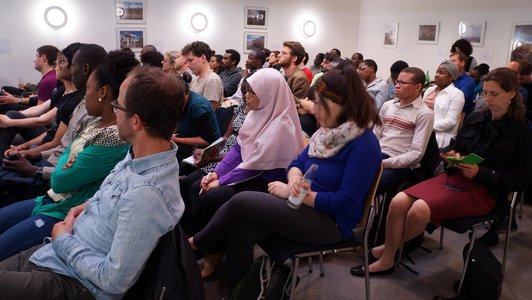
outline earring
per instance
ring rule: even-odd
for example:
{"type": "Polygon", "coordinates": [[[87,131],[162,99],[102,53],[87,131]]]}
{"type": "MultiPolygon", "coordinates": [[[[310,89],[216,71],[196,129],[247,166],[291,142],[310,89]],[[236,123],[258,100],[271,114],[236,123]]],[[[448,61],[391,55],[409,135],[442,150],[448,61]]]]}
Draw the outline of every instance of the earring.
{"type": "Polygon", "coordinates": [[[102,103],[100,102],[102,102],[102,98],[100,96],[98,99],[98,102],[102,103]]]}

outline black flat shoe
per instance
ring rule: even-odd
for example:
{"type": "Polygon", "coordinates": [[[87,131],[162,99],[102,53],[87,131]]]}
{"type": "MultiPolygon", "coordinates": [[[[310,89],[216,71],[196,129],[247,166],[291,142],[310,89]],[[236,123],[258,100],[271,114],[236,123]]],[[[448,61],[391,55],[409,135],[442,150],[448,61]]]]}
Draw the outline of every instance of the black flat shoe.
{"type": "MultiPolygon", "coordinates": [[[[359,266],[352,267],[351,270],[351,275],[359,277],[365,277],[365,269],[364,265],[357,265],[359,266]]],[[[382,271],[372,272],[370,270],[369,275],[386,275],[393,274],[395,270],[395,265],[390,268],[382,271]]]]}

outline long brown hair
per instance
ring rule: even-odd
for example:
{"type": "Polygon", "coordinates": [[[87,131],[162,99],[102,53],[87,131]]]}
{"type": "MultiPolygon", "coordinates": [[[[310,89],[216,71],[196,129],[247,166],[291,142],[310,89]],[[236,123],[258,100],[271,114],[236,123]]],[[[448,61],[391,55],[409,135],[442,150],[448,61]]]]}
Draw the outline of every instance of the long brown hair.
{"type": "Polygon", "coordinates": [[[501,67],[493,70],[484,77],[484,82],[491,81],[497,82],[500,87],[506,92],[514,91],[515,95],[510,101],[508,116],[512,119],[524,122],[526,110],[523,101],[522,97],[518,89],[519,85],[516,75],[514,71],[510,69],[505,67],[501,67]]]}
{"type": "Polygon", "coordinates": [[[380,125],[381,121],[376,108],[375,102],[372,97],[368,94],[356,69],[351,61],[342,59],[337,66],[321,77],[314,87],[319,97],[318,102],[319,100],[327,113],[331,113],[325,99],[326,98],[340,105],[344,108],[343,112],[337,120],[338,126],[351,118],[360,128],[369,128],[375,125],[380,125]]]}

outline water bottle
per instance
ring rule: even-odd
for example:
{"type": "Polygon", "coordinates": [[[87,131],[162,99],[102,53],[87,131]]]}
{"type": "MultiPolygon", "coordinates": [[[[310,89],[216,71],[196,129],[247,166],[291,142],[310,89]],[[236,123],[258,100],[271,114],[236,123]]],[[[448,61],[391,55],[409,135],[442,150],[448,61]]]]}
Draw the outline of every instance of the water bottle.
{"type": "MultiPolygon", "coordinates": [[[[287,202],[288,206],[294,209],[298,209],[306,196],[308,192],[308,189],[301,187],[299,193],[300,194],[296,197],[290,195],[287,202]]],[[[309,189],[316,171],[318,169],[318,165],[314,164],[312,164],[305,174],[301,180],[303,184],[304,183],[308,184],[309,188],[309,189]]]]}

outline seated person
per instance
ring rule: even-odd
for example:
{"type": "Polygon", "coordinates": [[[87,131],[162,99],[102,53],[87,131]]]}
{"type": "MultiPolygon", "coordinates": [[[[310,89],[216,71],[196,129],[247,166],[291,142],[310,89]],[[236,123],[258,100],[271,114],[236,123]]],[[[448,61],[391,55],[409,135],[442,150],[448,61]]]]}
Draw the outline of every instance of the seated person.
{"type": "Polygon", "coordinates": [[[172,50],[166,52],[161,62],[162,66],[162,70],[167,73],[169,73],[175,75],[177,74],[176,64],[176,60],[180,57],[180,51],[172,50]]]}
{"type": "Polygon", "coordinates": [[[455,136],[461,119],[461,114],[464,103],[464,97],[463,92],[453,86],[453,81],[459,76],[458,69],[455,64],[447,60],[441,63],[438,68],[434,77],[435,85],[428,88],[424,94],[423,101],[434,113],[434,123],[433,128],[439,148],[447,147],[451,141],[455,136]]]}
{"type": "Polygon", "coordinates": [[[197,211],[186,211],[185,214],[190,214],[197,225],[193,228],[184,228],[188,232],[195,232],[204,227],[218,208],[230,199],[234,195],[243,190],[267,191],[267,183],[278,180],[286,181],[285,169],[293,159],[304,147],[303,136],[291,92],[282,75],[272,68],[257,71],[244,82],[243,86],[246,91],[245,101],[249,112],[238,134],[237,142],[213,171],[191,185],[188,195],[183,195],[186,206],[194,206],[198,207],[197,211]]]}
{"type": "MultiPolygon", "coordinates": [[[[448,156],[460,157],[465,154],[474,153],[482,157],[484,161],[477,165],[459,163],[449,169],[448,172],[418,184],[396,195],[392,200],[387,218],[385,244],[372,249],[372,254],[377,260],[369,266],[369,274],[391,274],[394,270],[394,256],[396,251],[402,244],[423,232],[430,221],[437,225],[446,220],[458,218],[484,215],[492,210],[497,200],[505,201],[509,191],[522,191],[529,183],[532,170],[530,153],[531,143],[524,119],[524,107],[518,91],[518,84],[515,74],[508,68],[497,68],[488,74],[484,80],[483,91],[488,107],[487,111],[473,113],[467,117],[450,151],[441,155],[444,159],[448,156]]],[[[364,276],[363,265],[351,269],[353,275],[364,276]]]]}
{"type": "MultiPolygon", "coordinates": [[[[193,183],[199,180],[210,172],[214,171],[218,164],[237,142],[238,133],[243,124],[247,114],[245,101],[240,104],[236,108],[232,120],[231,125],[229,126],[225,136],[226,140],[215,158],[207,160],[202,160],[201,157],[203,153],[203,149],[198,149],[194,150],[194,157],[196,165],[195,166],[200,168],[193,171],[180,179],[181,195],[188,194],[190,188],[193,183]]],[[[194,221],[191,214],[184,214],[180,222],[184,228],[194,228],[194,221]]],[[[194,211],[198,208],[190,206],[195,204],[190,202],[186,209],[194,211]]],[[[183,162],[180,165],[180,173],[183,174],[181,170],[183,166],[183,162]]]]}
{"type": "MultiPolygon", "coordinates": [[[[43,189],[49,186],[50,179],[55,166],[59,158],[74,139],[85,128],[88,121],[93,117],[87,116],[85,105],[85,101],[83,98],[74,109],[68,122],[63,118],[58,127],[57,132],[52,141],[30,150],[17,150],[9,155],[18,155],[20,159],[13,161],[4,160],[0,172],[0,189],[4,192],[2,201],[6,201],[6,197],[15,200],[24,200],[42,194],[43,189]],[[55,144],[61,132],[65,132],[60,140],[61,144],[50,150],[46,150],[50,144],[55,144]]],[[[94,44],[83,45],[77,51],[73,51],[73,55],[71,59],[71,74],[73,84],[83,97],[85,96],[86,81],[97,65],[98,65],[106,58],[107,52],[101,46],[94,44]]]]}
{"type": "Polygon", "coordinates": [[[271,182],[268,187],[269,193],[248,191],[237,194],[219,209],[205,228],[189,239],[191,247],[210,252],[217,244],[225,242],[226,259],[229,267],[229,284],[231,288],[244,277],[253,260],[253,246],[267,238],[275,235],[298,242],[323,245],[335,243],[352,237],[352,230],[359,222],[363,214],[365,198],[381,160],[379,144],[370,127],[380,122],[373,100],[365,90],[353,64],[345,64],[343,70],[333,70],[323,75],[316,85],[316,103],[313,112],[320,124],[320,128],[312,137],[309,144],[288,167],[288,184],[280,182],[271,182]],[[295,210],[289,207],[286,200],[290,195],[297,196],[301,188],[310,189],[299,209],[295,210]],[[302,176],[314,164],[319,165],[310,187],[301,182],[302,176]]]}
{"type": "Polygon", "coordinates": [[[118,100],[113,103],[120,136],[132,144],[130,151],[103,182],[98,192],[84,203],[71,209],[64,222],[56,224],[46,245],[34,247],[0,263],[0,289],[4,298],[11,299],[19,298],[24,299],[121,299],[138,277],[161,236],[173,229],[182,214],[184,207],[179,195],[179,185],[175,179],[178,174],[178,165],[175,156],[176,146],[169,140],[183,108],[184,90],[178,79],[154,68],[142,68],[130,75],[121,86],[118,100]]]}
{"type": "Polygon", "coordinates": [[[15,203],[0,209],[0,261],[5,259],[23,250],[41,243],[44,238],[50,235],[53,225],[64,219],[69,209],[82,203],[96,192],[103,180],[109,173],[116,163],[123,159],[129,146],[118,135],[116,119],[111,102],[118,97],[119,86],[129,70],[139,62],[133,57],[119,50],[110,53],[106,61],[102,64],[98,65],[87,81],[86,100],[87,113],[95,117],[65,151],[59,159],[52,175],[51,184],[51,189],[43,196],[15,203]]]}
{"type": "Polygon", "coordinates": [[[202,96],[189,90],[188,84],[192,77],[187,73],[183,73],[182,77],[185,88],[185,105],[183,115],[180,121],[176,132],[171,140],[178,145],[177,156],[178,162],[192,155],[195,146],[203,147],[207,146],[216,140],[221,136],[217,121],[216,116],[208,100],[202,96]]]}
{"type": "Polygon", "coordinates": [[[397,79],[399,74],[401,71],[410,66],[405,61],[399,60],[398,60],[391,65],[390,70],[390,76],[387,80],[387,84],[389,85],[388,98],[388,100],[391,100],[395,98],[394,87],[395,89],[395,83],[397,79]]]}
{"type": "Polygon", "coordinates": [[[2,88],[2,95],[0,95],[0,114],[4,114],[10,110],[22,110],[35,105],[40,104],[49,99],[52,95],[54,89],[56,88],[57,82],[54,68],[59,50],[55,47],[50,45],[44,45],[38,48],[37,48],[34,61],[34,68],[41,73],[42,77],[37,86],[37,97],[31,97],[17,98],[9,93],[14,91],[5,87],[2,88]]]}
{"type": "Polygon", "coordinates": [[[375,99],[376,106],[378,112],[384,103],[384,102],[388,100],[388,96],[389,88],[387,83],[382,79],[376,77],[377,65],[375,61],[371,59],[365,59],[360,63],[358,67],[358,71],[360,76],[364,82],[366,89],[370,95],[375,99]]]}
{"type": "Polygon", "coordinates": [[[433,127],[433,112],[422,102],[421,93],[425,80],[425,74],[421,69],[413,67],[402,69],[395,84],[395,99],[384,103],[379,113],[382,120],[382,125],[374,127],[374,131],[380,143],[383,159],[382,164],[384,168],[379,185],[378,193],[394,192],[400,184],[411,178],[413,168],[417,167],[422,158],[427,146],[433,127]]]}
{"type": "MultiPolygon", "coordinates": [[[[481,64],[475,67],[471,70],[469,74],[475,83],[474,94],[477,99],[482,90],[482,82],[485,75],[489,73],[489,65],[485,64],[486,63],[481,63],[481,64]]],[[[476,104],[475,106],[475,110],[477,110],[476,104]]]]}
{"type": "MultiPolygon", "coordinates": [[[[71,65],[73,56],[78,49],[83,45],[79,43],[71,44],[58,54],[57,64],[55,68],[55,77],[62,82],[63,86],[57,88],[51,98],[44,103],[35,107],[31,107],[23,111],[9,111],[4,115],[0,115],[0,132],[0,151],[7,157],[12,156],[16,150],[26,150],[32,147],[47,143],[53,140],[56,133],[58,133],[58,127],[62,120],[67,124],[75,107],[77,106],[84,96],[84,89],[78,90],[72,81],[71,65]],[[16,146],[10,145],[17,134],[20,134],[27,142],[16,146]],[[50,124],[51,128],[47,129],[44,125],[50,124]]],[[[65,128],[63,126],[56,141],[60,141],[65,128]]],[[[59,144],[50,144],[54,147],[59,144]]]]}

